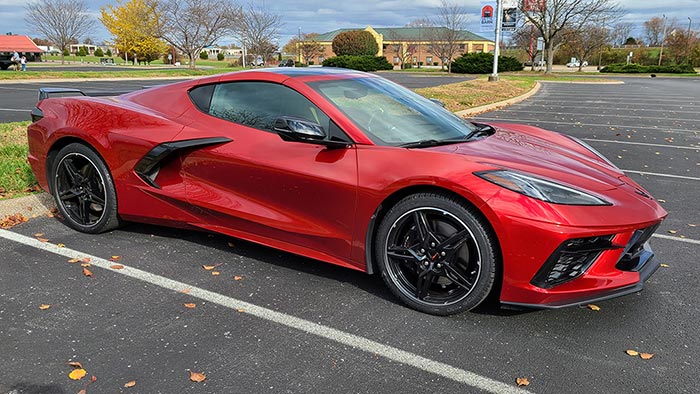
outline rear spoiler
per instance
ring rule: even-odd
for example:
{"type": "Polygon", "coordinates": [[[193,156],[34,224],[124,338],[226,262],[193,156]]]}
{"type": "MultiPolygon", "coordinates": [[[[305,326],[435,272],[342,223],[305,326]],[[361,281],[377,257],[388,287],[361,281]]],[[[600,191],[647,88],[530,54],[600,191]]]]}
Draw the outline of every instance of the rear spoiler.
{"type": "MultiPolygon", "coordinates": [[[[73,88],[63,88],[46,87],[42,88],[39,88],[38,101],[40,101],[51,97],[51,95],[70,95],[75,96],[75,95],[95,97],[106,96],[116,96],[132,92],[134,90],[124,91],[97,91],[85,92],[79,89],[73,88]]],[[[145,86],[141,89],[146,89],[153,86],[145,86]]]]}

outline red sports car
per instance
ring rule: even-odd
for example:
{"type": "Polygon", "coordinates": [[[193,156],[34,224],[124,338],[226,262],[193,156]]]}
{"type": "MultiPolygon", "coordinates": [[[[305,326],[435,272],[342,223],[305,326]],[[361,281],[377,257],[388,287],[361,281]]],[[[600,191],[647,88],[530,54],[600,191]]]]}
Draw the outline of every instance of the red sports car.
{"type": "Polygon", "coordinates": [[[410,307],[432,314],[446,315],[473,309],[494,291],[504,304],[556,308],[610,298],[640,290],[645,280],[658,268],[647,242],[667,212],[642,188],[591,147],[572,137],[525,125],[470,123],[415,93],[375,75],[340,69],[279,68],[226,74],[161,86],[113,97],[47,97],[66,90],[43,89],[29,129],[29,161],[42,187],[53,195],[67,225],[82,232],[97,233],[112,230],[127,220],[217,232],[369,273],[379,272],[392,292],[410,307]]]}

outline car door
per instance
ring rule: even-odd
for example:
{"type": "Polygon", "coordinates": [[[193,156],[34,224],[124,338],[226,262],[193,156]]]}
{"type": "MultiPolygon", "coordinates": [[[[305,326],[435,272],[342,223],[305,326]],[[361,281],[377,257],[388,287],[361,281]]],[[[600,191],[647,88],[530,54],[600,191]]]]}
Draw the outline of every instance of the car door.
{"type": "Polygon", "coordinates": [[[207,87],[211,93],[210,101],[203,107],[200,121],[195,124],[201,132],[228,138],[230,142],[195,151],[183,157],[181,170],[185,181],[188,201],[205,212],[209,224],[232,235],[344,265],[349,259],[356,202],[357,176],[357,162],[356,149],[349,143],[346,148],[330,149],[322,145],[284,141],[272,129],[273,120],[283,115],[306,119],[322,125],[329,132],[338,133],[338,138],[347,138],[320,109],[295,90],[277,83],[243,81],[222,83],[207,87]]]}

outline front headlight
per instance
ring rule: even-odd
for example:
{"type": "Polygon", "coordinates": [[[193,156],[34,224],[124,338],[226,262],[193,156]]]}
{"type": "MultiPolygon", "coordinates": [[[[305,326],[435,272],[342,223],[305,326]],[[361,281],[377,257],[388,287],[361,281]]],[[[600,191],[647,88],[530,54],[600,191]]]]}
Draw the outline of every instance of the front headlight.
{"type": "Polygon", "coordinates": [[[612,204],[598,197],[588,193],[544,179],[509,170],[493,170],[489,171],[475,172],[474,175],[500,186],[515,192],[544,201],[557,204],[576,205],[612,205],[612,204]]]}
{"type": "Polygon", "coordinates": [[[595,149],[585,142],[575,137],[568,135],[564,135],[577,143],[582,146],[595,155],[610,165],[615,168],[617,168],[618,167],[614,164],[607,158],[595,149]]]}

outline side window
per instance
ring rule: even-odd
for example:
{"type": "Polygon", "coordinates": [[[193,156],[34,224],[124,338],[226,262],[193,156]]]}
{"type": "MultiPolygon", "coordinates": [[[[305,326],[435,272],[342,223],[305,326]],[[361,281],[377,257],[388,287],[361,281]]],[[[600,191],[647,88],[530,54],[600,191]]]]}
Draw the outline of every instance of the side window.
{"type": "Polygon", "coordinates": [[[330,130],[330,120],[320,109],[299,93],[285,86],[273,83],[257,82],[229,82],[215,85],[208,110],[210,115],[244,125],[272,132],[274,120],[281,116],[289,116],[301,118],[318,123],[326,130],[330,130]]]}

